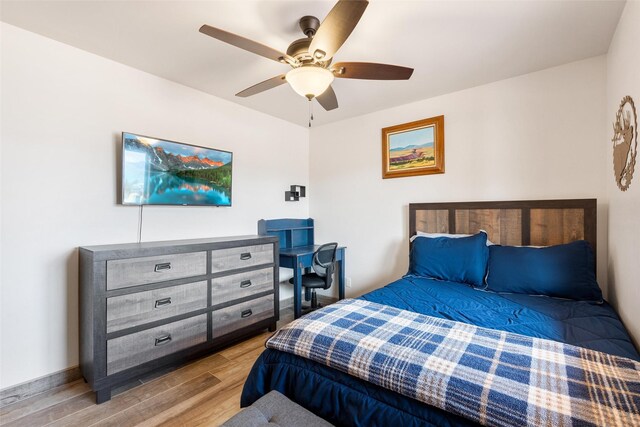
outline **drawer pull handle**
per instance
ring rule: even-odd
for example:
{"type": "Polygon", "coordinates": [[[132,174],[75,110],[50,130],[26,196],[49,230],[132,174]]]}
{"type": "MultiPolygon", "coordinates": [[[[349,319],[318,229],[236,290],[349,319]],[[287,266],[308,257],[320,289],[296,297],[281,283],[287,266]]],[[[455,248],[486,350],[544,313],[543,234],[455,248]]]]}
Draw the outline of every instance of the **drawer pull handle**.
{"type": "Polygon", "coordinates": [[[155,308],[157,308],[165,306],[171,304],[171,297],[167,297],[169,298],[160,299],[155,301],[155,308]]]}
{"type": "Polygon", "coordinates": [[[171,342],[172,338],[170,334],[168,334],[162,337],[156,338],[155,339],[155,346],[158,346],[166,344],[170,342],[171,342]]]}
{"type": "Polygon", "coordinates": [[[162,263],[156,264],[154,268],[154,272],[160,272],[168,270],[172,269],[171,268],[171,263],[169,262],[165,263],[162,263]]]}
{"type": "Polygon", "coordinates": [[[244,318],[248,317],[252,315],[252,310],[250,309],[249,309],[242,311],[241,316],[243,318],[244,318]]]}
{"type": "Polygon", "coordinates": [[[252,284],[251,280],[245,280],[240,283],[240,287],[242,288],[246,288],[252,285],[252,284]]]}
{"type": "Polygon", "coordinates": [[[243,260],[247,260],[251,259],[251,253],[249,252],[245,253],[243,253],[240,255],[240,259],[243,260]]]}

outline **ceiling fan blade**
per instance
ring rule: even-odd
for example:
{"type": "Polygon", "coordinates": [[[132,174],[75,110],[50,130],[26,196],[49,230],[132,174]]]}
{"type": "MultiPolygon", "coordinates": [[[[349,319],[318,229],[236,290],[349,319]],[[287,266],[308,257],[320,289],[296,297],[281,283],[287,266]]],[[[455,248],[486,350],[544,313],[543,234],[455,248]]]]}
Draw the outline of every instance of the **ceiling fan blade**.
{"type": "Polygon", "coordinates": [[[205,24],[199,30],[201,33],[248,51],[278,62],[282,62],[297,63],[298,61],[291,57],[277,50],[249,39],[205,24]]]}
{"type": "Polygon", "coordinates": [[[327,111],[329,111],[338,108],[338,103],[336,95],[334,91],[330,85],[323,93],[316,98],[322,107],[327,111]]]}
{"type": "Polygon", "coordinates": [[[285,78],[286,74],[283,74],[269,79],[254,85],[236,94],[236,96],[241,97],[248,97],[279,86],[286,82],[285,78]]]}
{"type": "Polygon", "coordinates": [[[364,79],[379,80],[406,80],[410,78],[414,70],[411,68],[386,64],[359,62],[340,62],[332,65],[331,68],[334,72],[335,77],[340,78],[364,79]]]}
{"type": "Polygon", "coordinates": [[[320,26],[313,38],[309,47],[309,52],[313,55],[315,59],[325,61],[334,56],[334,55],[347,39],[357,24],[368,5],[368,1],[364,0],[339,0],[329,13],[320,26]]]}

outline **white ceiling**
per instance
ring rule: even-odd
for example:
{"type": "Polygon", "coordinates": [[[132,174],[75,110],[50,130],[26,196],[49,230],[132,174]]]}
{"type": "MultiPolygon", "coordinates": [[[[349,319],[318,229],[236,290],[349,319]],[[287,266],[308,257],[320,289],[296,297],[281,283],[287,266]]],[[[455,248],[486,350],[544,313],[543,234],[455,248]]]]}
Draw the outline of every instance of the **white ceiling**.
{"type": "MultiPolygon", "coordinates": [[[[606,53],[624,5],[622,1],[415,1],[371,0],[359,24],[333,61],[359,61],[388,63],[413,67],[415,72],[409,81],[369,81],[338,79],[333,84],[341,108],[327,113],[315,102],[315,126],[323,124],[606,53]]],[[[285,85],[248,98],[238,98],[233,95],[245,88],[286,71],[288,67],[223,43],[197,32],[204,23],[253,39],[282,51],[295,39],[303,37],[296,24],[302,15],[315,15],[322,21],[333,5],[333,0],[309,1],[292,0],[288,1],[12,1],[2,0],[0,17],[3,21],[116,61],[303,126],[308,120],[307,101],[285,85]]]]}

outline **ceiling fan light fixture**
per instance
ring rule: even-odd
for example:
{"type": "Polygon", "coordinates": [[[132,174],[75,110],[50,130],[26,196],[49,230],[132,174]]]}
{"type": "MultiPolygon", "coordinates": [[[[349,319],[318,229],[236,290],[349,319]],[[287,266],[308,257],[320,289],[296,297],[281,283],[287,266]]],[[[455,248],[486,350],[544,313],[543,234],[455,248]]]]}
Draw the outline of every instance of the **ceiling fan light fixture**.
{"type": "Polygon", "coordinates": [[[304,97],[311,99],[324,93],[334,80],[334,76],[332,72],[324,68],[316,66],[303,66],[290,70],[286,75],[286,79],[295,92],[304,97]]]}

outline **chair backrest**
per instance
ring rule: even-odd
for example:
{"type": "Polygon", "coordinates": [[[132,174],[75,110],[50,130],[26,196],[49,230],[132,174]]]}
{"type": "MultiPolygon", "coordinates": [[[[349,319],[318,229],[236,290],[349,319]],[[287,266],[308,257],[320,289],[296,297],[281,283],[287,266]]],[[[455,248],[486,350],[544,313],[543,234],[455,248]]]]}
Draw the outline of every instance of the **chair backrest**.
{"type": "Polygon", "coordinates": [[[334,242],[331,243],[323,244],[314,253],[312,261],[312,268],[318,276],[325,278],[325,289],[327,289],[331,286],[333,273],[335,267],[336,255],[338,244],[334,242]]]}

